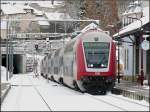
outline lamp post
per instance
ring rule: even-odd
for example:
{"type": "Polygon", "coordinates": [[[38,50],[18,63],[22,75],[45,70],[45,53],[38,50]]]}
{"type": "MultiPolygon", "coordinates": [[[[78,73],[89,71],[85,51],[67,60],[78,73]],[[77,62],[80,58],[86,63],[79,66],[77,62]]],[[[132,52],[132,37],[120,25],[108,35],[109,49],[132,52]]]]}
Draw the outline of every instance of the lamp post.
{"type": "MultiPolygon", "coordinates": [[[[6,43],[6,79],[8,82],[8,74],[9,76],[8,71],[9,62],[8,59],[8,53],[9,55],[8,49],[9,43],[8,45],[9,40],[8,42],[9,38],[9,34],[8,36],[9,32],[9,18],[8,18],[7,22],[7,26],[6,29],[7,27],[6,36],[7,34],[6,43]]],[[[7,17],[8,17],[8,16],[7,15],[7,17]]]]}

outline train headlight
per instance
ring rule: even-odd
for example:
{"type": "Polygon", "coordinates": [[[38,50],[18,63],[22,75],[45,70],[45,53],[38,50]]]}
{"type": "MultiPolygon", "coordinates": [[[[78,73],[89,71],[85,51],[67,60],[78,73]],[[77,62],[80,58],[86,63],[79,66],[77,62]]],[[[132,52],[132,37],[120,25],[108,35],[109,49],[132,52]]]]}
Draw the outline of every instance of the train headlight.
{"type": "Polygon", "coordinates": [[[88,67],[93,67],[93,64],[88,64],[88,67]]]}
{"type": "Polygon", "coordinates": [[[101,63],[101,67],[104,67],[106,65],[102,64],[101,63]]]}

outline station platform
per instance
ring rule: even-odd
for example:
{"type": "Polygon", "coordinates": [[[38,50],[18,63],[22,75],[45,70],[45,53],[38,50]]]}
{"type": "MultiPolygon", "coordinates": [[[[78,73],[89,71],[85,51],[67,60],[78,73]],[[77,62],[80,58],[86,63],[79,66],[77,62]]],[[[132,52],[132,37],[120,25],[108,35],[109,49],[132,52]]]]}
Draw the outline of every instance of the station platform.
{"type": "Polygon", "coordinates": [[[150,86],[146,85],[141,86],[139,83],[135,82],[128,81],[122,80],[120,80],[120,83],[116,82],[116,84],[114,88],[113,92],[117,94],[122,94],[123,96],[131,98],[137,100],[144,100],[148,102],[150,101],[149,91],[149,87],[150,86]]]}
{"type": "Polygon", "coordinates": [[[10,83],[8,83],[4,82],[6,83],[1,83],[1,93],[0,97],[1,103],[1,105],[3,101],[9,91],[11,87],[10,83]]]}

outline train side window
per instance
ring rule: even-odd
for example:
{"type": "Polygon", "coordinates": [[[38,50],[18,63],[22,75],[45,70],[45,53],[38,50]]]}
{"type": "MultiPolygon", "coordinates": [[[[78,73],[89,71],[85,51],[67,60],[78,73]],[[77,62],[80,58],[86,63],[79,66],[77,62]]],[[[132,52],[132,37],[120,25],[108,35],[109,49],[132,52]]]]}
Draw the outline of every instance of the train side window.
{"type": "Polygon", "coordinates": [[[53,66],[53,59],[51,62],[51,66],[53,66]]]}
{"type": "Polygon", "coordinates": [[[72,42],[66,46],[64,53],[72,52],[73,50],[73,46],[75,43],[75,41],[72,42]]]}
{"type": "Polygon", "coordinates": [[[73,60],[71,63],[71,76],[73,76],[73,60]]]}
{"type": "Polygon", "coordinates": [[[73,56],[73,60],[75,63],[76,59],[76,52],[74,52],[73,56]]]}
{"type": "Polygon", "coordinates": [[[63,57],[61,55],[59,62],[60,66],[64,65],[63,64],[63,57]]]}

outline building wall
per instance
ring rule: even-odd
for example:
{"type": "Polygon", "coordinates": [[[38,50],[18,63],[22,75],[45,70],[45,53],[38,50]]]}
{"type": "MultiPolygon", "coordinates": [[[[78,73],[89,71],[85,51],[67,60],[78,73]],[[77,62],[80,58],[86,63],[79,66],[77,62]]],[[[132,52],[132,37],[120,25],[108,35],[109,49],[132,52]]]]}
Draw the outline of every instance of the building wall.
{"type": "MultiPolygon", "coordinates": [[[[141,54],[140,39],[139,41],[140,37],[139,32],[137,32],[133,35],[130,35],[130,38],[131,36],[133,40],[136,40],[136,44],[133,49],[133,47],[132,44],[123,42],[122,44],[124,49],[124,76],[126,77],[130,77],[129,80],[131,80],[133,75],[134,77],[135,75],[134,80],[136,80],[136,75],[141,75],[141,54]],[[126,64],[128,64],[127,68],[126,65],[126,64]]],[[[141,18],[141,16],[142,12],[135,10],[137,14],[135,14],[134,9],[132,13],[125,13],[125,16],[123,13],[123,16],[118,16],[122,18],[122,23],[124,23],[126,24],[123,27],[129,24],[130,24],[136,20],[130,21],[129,22],[129,18],[126,18],[125,17],[128,16],[136,18],[138,18],[135,16],[139,15],[138,19],[139,18],[141,18]],[[124,21],[124,17],[125,18],[126,19],[125,22],[124,21]]],[[[148,59],[149,61],[150,59],[147,58],[150,56],[150,54],[147,53],[149,52],[143,51],[143,65],[144,75],[146,79],[150,73],[147,72],[149,68],[148,68],[150,65],[150,63],[148,63],[148,59]]],[[[142,0],[142,5],[142,7],[141,9],[148,6],[149,6],[149,1],[147,0],[142,0]]],[[[130,3],[130,1],[125,1],[127,2],[119,0],[120,4],[125,4],[126,8],[123,9],[127,9],[128,5],[125,3],[130,3]]],[[[127,36],[122,38],[124,39],[123,40],[125,41],[132,42],[127,36]]],[[[132,4],[134,2],[138,0],[136,0],[132,0],[134,1],[131,1],[132,4]]],[[[141,1],[141,0],[139,0],[137,1],[140,1],[141,1]]]]}
{"type": "MultiPolygon", "coordinates": [[[[123,53],[124,51],[122,59],[124,59],[124,76],[131,76],[129,77],[140,75],[141,67],[141,49],[138,49],[138,46],[134,46],[133,48],[133,44],[123,42],[122,46],[123,46],[124,49],[122,49],[123,53]],[[138,50],[139,56],[137,56],[136,51],[137,48],[138,50]],[[138,63],[139,60],[139,65],[138,63]],[[134,52],[133,50],[134,48],[134,52]],[[136,70],[137,68],[137,72],[136,70]]],[[[150,52],[148,51],[144,51],[143,49],[143,66],[144,74],[145,78],[148,77],[149,73],[150,75],[150,72],[148,72],[149,66],[150,68],[150,63],[146,62],[150,60],[150,59],[148,59],[150,55],[150,52]]],[[[124,37],[123,40],[125,41],[132,42],[128,37],[124,37]]],[[[139,38],[135,36],[131,36],[134,41],[136,37],[137,38],[139,38]]]]}
{"type": "MultiPolygon", "coordinates": [[[[26,13],[19,13],[7,14],[3,14],[1,17],[1,19],[7,19],[12,20],[19,19],[34,19],[35,17],[35,15],[34,15],[32,10],[26,10],[26,13]]],[[[22,20],[20,21],[10,21],[8,24],[12,27],[13,31],[15,31],[19,33],[20,32],[26,32],[27,30],[28,28],[29,30],[29,25],[31,22],[31,20],[29,21],[30,20],[27,21],[23,20],[25,21],[22,20]]]]}
{"type": "MultiPolygon", "coordinates": [[[[21,33],[22,32],[28,32],[26,31],[32,27],[29,27],[29,26],[32,21],[33,20],[27,20],[29,21],[23,20],[25,21],[21,21],[19,25],[21,33]]],[[[22,19],[35,19],[35,15],[34,15],[31,13],[27,13],[23,15],[19,18],[22,19]]]]}
{"type": "MultiPolygon", "coordinates": [[[[124,49],[124,74],[127,75],[132,76],[134,73],[135,75],[134,70],[134,63],[133,59],[134,61],[133,56],[133,44],[131,43],[125,43],[124,41],[123,45],[124,49]]],[[[133,42],[127,37],[126,37],[122,40],[129,42],[133,42]]],[[[134,37],[131,38],[134,39],[134,37]]]]}
{"type": "Polygon", "coordinates": [[[149,7],[150,5],[150,1],[148,0],[142,0],[143,4],[143,7],[149,7]]]}
{"type": "Polygon", "coordinates": [[[6,36],[7,33],[7,30],[5,29],[1,29],[1,39],[6,39],[7,38],[7,34],[6,36]]]}

